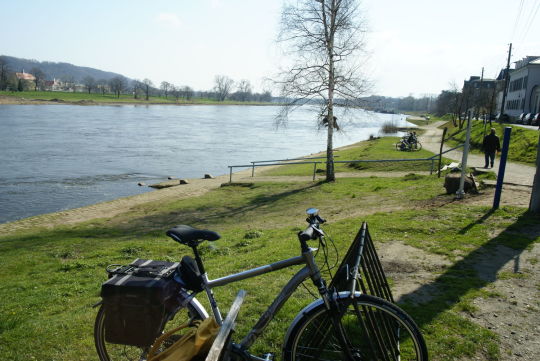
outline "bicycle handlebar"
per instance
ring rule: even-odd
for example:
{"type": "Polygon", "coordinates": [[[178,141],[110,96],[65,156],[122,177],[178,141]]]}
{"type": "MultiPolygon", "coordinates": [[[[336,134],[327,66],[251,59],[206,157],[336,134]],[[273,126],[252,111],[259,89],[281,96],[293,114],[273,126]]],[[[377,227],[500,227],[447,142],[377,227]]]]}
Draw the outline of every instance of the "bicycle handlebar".
{"type": "Polygon", "coordinates": [[[310,240],[314,240],[323,235],[323,231],[319,229],[319,225],[326,222],[326,220],[319,216],[318,212],[319,211],[311,207],[308,211],[308,218],[305,220],[310,224],[305,230],[298,233],[298,237],[301,243],[306,242],[310,240]]]}

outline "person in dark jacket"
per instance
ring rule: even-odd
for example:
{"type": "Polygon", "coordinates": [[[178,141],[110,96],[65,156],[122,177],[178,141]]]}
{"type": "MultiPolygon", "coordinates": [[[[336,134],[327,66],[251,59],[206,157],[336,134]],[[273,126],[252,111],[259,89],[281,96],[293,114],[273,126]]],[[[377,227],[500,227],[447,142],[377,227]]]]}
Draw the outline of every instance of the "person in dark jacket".
{"type": "Polygon", "coordinates": [[[495,153],[500,151],[500,142],[499,138],[496,134],[495,128],[491,128],[490,134],[486,135],[483,140],[483,144],[482,146],[485,156],[485,164],[484,168],[488,168],[489,164],[491,169],[494,165],[495,153]]]}

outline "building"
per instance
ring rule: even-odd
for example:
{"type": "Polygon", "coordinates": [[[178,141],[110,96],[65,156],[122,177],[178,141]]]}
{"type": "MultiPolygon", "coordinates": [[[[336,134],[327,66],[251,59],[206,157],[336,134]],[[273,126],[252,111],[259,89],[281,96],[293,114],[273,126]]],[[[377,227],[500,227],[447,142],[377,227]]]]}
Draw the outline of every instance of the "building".
{"type": "Polygon", "coordinates": [[[505,108],[505,113],[509,115],[511,119],[515,120],[522,114],[532,113],[535,114],[540,112],[540,56],[528,56],[514,63],[516,67],[510,71],[505,108]]]}
{"type": "Polygon", "coordinates": [[[491,114],[492,116],[496,111],[496,104],[498,85],[500,84],[497,79],[490,79],[477,76],[471,76],[469,80],[465,80],[463,85],[462,92],[464,99],[463,108],[466,112],[470,112],[475,117],[491,114]]]}
{"type": "Polygon", "coordinates": [[[31,74],[27,73],[24,72],[24,69],[21,73],[17,72],[15,74],[16,78],[19,80],[35,81],[35,77],[31,74]]]}
{"type": "Polygon", "coordinates": [[[59,80],[54,78],[53,80],[49,80],[45,81],[45,89],[51,91],[62,91],[64,87],[64,84],[60,81],[59,80]]]}

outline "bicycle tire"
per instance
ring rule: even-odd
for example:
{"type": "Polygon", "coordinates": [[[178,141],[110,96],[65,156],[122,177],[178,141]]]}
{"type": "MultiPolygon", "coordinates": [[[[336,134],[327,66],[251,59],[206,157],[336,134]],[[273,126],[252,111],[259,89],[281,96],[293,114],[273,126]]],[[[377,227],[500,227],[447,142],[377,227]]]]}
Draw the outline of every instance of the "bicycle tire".
{"type": "MultiPolygon", "coordinates": [[[[96,317],[94,328],[94,338],[96,350],[100,361],[135,361],[146,360],[146,355],[150,348],[144,348],[133,346],[109,343],[105,339],[105,306],[101,305],[96,317]]],[[[188,305],[179,309],[164,326],[164,331],[169,330],[191,319],[203,319],[208,317],[208,314],[196,299],[192,299],[188,305]]],[[[171,342],[176,341],[172,338],[171,342]]]]}
{"type": "Polygon", "coordinates": [[[416,151],[420,151],[422,149],[422,145],[419,141],[413,146],[413,150],[416,151]]]}
{"type": "Polygon", "coordinates": [[[401,149],[401,141],[398,141],[396,144],[396,150],[400,151],[401,149]]]}
{"type": "MultiPolygon", "coordinates": [[[[337,301],[342,314],[340,322],[354,359],[365,361],[428,361],[428,354],[426,344],[419,329],[410,316],[397,306],[385,300],[370,295],[356,294],[352,299],[347,291],[339,294],[337,301]]],[[[334,328],[330,313],[320,299],[304,309],[290,327],[284,342],[283,357],[284,361],[303,361],[316,359],[321,361],[342,360],[347,360],[337,336],[340,332],[334,328]]]]}

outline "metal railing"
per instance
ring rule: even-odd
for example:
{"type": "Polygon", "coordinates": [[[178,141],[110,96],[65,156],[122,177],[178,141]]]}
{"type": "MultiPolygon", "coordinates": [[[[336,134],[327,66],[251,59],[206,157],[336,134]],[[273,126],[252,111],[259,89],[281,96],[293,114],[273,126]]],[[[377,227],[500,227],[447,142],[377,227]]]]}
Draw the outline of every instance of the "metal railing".
{"type": "MultiPolygon", "coordinates": [[[[277,160],[251,161],[249,165],[236,165],[228,166],[229,170],[229,183],[232,183],[233,168],[252,168],[252,177],[254,177],[256,167],[277,166],[309,164],[313,164],[313,182],[316,178],[317,165],[319,164],[326,163],[326,161],[308,161],[312,159],[326,159],[326,157],[302,157],[296,158],[277,160]],[[298,162],[297,160],[307,160],[298,162]]],[[[455,150],[464,146],[464,144],[461,144],[453,148],[446,150],[439,154],[436,154],[430,157],[426,158],[400,159],[361,160],[337,160],[333,163],[378,163],[401,162],[407,162],[430,161],[430,175],[433,174],[436,160],[442,155],[455,150]]]]}

